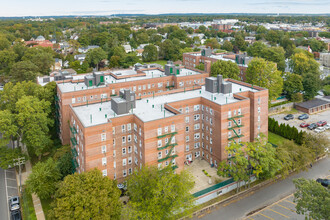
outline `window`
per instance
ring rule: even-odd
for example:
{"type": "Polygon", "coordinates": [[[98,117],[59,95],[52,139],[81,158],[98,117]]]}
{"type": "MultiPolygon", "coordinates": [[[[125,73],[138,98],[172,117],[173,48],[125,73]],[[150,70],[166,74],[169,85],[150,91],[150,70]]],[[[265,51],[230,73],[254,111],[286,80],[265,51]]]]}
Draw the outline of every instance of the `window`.
{"type": "Polygon", "coordinates": [[[194,125],[194,130],[196,130],[200,129],[200,124],[199,123],[194,125]]]}
{"type": "Polygon", "coordinates": [[[175,130],[175,125],[171,125],[171,132],[174,132],[175,130]]]}
{"type": "Polygon", "coordinates": [[[238,111],[238,115],[241,115],[241,108],[239,108],[238,111]]]}
{"type": "Polygon", "coordinates": [[[232,122],[230,120],[228,123],[228,128],[231,128],[232,124],[232,122]]]}
{"type": "Polygon", "coordinates": [[[128,170],[128,174],[131,175],[132,173],[132,168],[129,168],[128,170]]]}
{"type": "Polygon", "coordinates": [[[174,142],[175,144],[175,136],[173,136],[171,140],[172,145],[174,142]]]}
{"type": "Polygon", "coordinates": [[[127,125],[127,131],[131,131],[131,123],[130,123],[128,124],[127,125]]]}
{"type": "Polygon", "coordinates": [[[194,119],[195,121],[200,119],[200,115],[199,114],[195,114],[197,115],[194,115],[194,119]]]}
{"type": "Polygon", "coordinates": [[[135,164],[138,165],[138,160],[135,156],[135,160],[134,158],[135,161],[135,164]]]}
{"type": "Polygon", "coordinates": [[[125,126],[126,127],[125,125],[120,126],[122,127],[122,132],[124,133],[126,130],[125,126]]]}
{"type": "Polygon", "coordinates": [[[128,135],[127,138],[127,142],[131,142],[131,135],[128,135]]]}
{"type": "Polygon", "coordinates": [[[212,128],[210,128],[210,129],[210,133],[212,136],[213,132],[212,128]]]}
{"type": "Polygon", "coordinates": [[[91,101],[93,98],[92,94],[90,97],[91,101]]]}
{"type": "Polygon", "coordinates": [[[228,134],[228,138],[231,138],[231,132],[229,130],[228,134]]]}
{"type": "Polygon", "coordinates": [[[126,153],[126,148],[122,148],[122,154],[125,155],[126,153]]]}
{"type": "Polygon", "coordinates": [[[158,136],[162,135],[162,128],[158,128],[157,131],[158,136]]]}
{"type": "Polygon", "coordinates": [[[200,137],[200,133],[195,133],[194,136],[194,140],[198,140],[200,137]]]}
{"type": "Polygon", "coordinates": [[[113,165],[115,169],[116,167],[116,162],[114,160],[114,165],[113,165]]]}
{"type": "Polygon", "coordinates": [[[169,143],[168,142],[168,138],[165,138],[165,144],[169,143]]]}
{"type": "Polygon", "coordinates": [[[106,165],[107,163],[107,161],[106,157],[103,157],[102,160],[102,165],[106,165]]]}
{"type": "Polygon", "coordinates": [[[159,163],[158,165],[158,169],[161,169],[162,167],[162,163],[159,163]]]}
{"type": "Polygon", "coordinates": [[[165,163],[165,166],[168,166],[169,164],[169,162],[167,160],[165,163]]]}
{"type": "Polygon", "coordinates": [[[213,125],[213,121],[211,117],[210,120],[210,124],[213,125]]]}
{"type": "Polygon", "coordinates": [[[126,142],[126,137],[124,135],[122,138],[122,144],[125,144],[126,142]]]}
{"type": "Polygon", "coordinates": [[[158,152],[158,159],[161,159],[162,157],[162,152],[158,152]]]}
{"type": "Polygon", "coordinates": [[[162,140],[158,140],[157,146],[160,147],[162,146],[162,140]]]}
{"type": "Polygon", "coordinates": [[[260,113],[260,107],[258,107],[258,113],[260,113]]]}
{"type": "Polygon", "coordinates": [[[189,123],[189,116],[185,117],[185,122],[188,123],[189,123]]]}
{"type": "Polygon", "coordinates": [[[189,113],[189,107],[184,108],[186,109],[186,113],[189,113]]]}
{"type": "Polygon", "coordinates": [[[113,153],[113,157],[116,157],[116,150],[114,150],[113,153]]]}
{"type": "Polygon", "coordinates": [[[213,144],[212,138],[210,136],[210,144],[213,144]]]}
{"type": "Polygon", "coordinates": [[[199,142],[194,144],[194,148],[196,149],[200,147],[200,143],[199,142]]]}
{"type": "Polygon", "coordinates": [[[186,151],[189,151],[189,145],[186,145],[186,151]]]}
{"type": "Polygon", "coordinates": [[[228,111],[228,118],[231,118],[231,111],[228,111]]]}
{"type": "Polygon", "coordinates": [[[81,100],[81,98],[79,97],[77,99],[79,103],[81,100]]]}
{"type": "Polygon", "coordinates": [[[128,160],[128,164],[131,164],[132,162],[132,157],[129,157],[128,160]]]}
{"type": "Polygon", "coordinates": [[[75,101],[75,98],[72,98],[72,102],[74,105],[75,101]]]}
{"type": "Polygon", "coordinates": [[[107,176],[107,170],[105,169],[106,170],[102,170],[102,172],[103,176],[107,176]]]}
{"type": "Polygon", "coordinates": [[[115,127],[113,127],[113,128],[112,131],[113,129],[113,134],[115,134],[115,127]]]}
{"type": "Polygon", "coordinates": [[[168,150],[166,148],[165,152],[165,156],[169,155],[168,154],[168,150]]]}
{"type": "Polygon", "coordinates": [[[189,136],[186,136],[186,142],[189,142],[189,136]]]}
{"type": "Polygon", "coordinates": [[[127,175],[127,171],[125,170],[127,169],[123,170],[123,177],[126,177],[127,175]]]}
{"type": "Polygon", "coordinates": [[[168,133],[168,127],[167,125],[164,129],[164,132],[167,133],[168,133]]]}
{"type": "Polygon", "coordinates": [[[123,166],[126,166],[127,162],[126,158],[125,160],[124,158],[122,161],[123,166]]]}
{"type": "Polygon", "coordinates": [[[186,126],[186,132],[189,132],[189,128],[190,127],[186,126]]]}
{"type": "Polygon", "coordinates": [[[194,105],[194,111],[198,111],[200,109],[200,105],[194,105]]]}
{"type": "Polygon", "coordinates": [[[138,153],[137,148],[134,144],[134,152],[137,154],[138,153]]]}
{"type": "Polygon", "coordinates": [[[241,119],[238,119],[238,125],[241,125],[241,119]]]}
{"type": "Polygon", "coordinates": [[[128,149],[128,153],[132,153],[132,146],[129,146],[128,149]]]}
{"type": "Polygon", "coordinates": [[[101,147],[102,153],[106,153],[106,146],[105,145],[101,147]]]}
{"type": "Polygon", "coordinates": [[[258,125],[258,129],[260,132],[260,125],[258,125]]]}
{"type": "Polygon", "coordinates": [[[134,122],[134,130],[137,131],[137,126],[134,122]]]}
{"type": "Polygon", "coordinates": [[[212,147],[210,147],[210,152],[212,155],[212,147]]]}
{"type": "Polygon", "coordinates": [[[238,129],[238,133],[240,136],[241,132],[241,129],[238,129]]]}
{"type": "Polygon", "coordinates": [[[86,96],[83,96],[83,100],[85,103],[86,99],[86,96]]]}
{"type": "Polygon", "coordinates": [[[260,105],[261,101],[260,97],[258,97],[258,98],[258,102],[260,105]]]}
{"type": "Polygon", "coordinates": [[[258,122],[260,122],[260,114],[258,117],[258,122]]]}
{"type": "Polygon", "coordinates": [[[208,107],[206,107],[206,112],[208,112],[208,107]]]}
{"type": "Polygon", "coordinates": [[[102,133],[101,136],[101,141],[105,141],[106,139],[106,133],[102,133]]]}
{"type": "Polygon", "coordinates": [[[213,115],[213,109],[210,108],[210,114],[213,115]]]}

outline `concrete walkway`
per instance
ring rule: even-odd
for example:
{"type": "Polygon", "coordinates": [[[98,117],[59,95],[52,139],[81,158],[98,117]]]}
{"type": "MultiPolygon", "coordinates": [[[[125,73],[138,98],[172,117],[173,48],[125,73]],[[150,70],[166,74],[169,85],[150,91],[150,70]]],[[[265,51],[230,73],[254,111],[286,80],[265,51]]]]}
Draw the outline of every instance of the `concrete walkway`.
{"type": "MultiPolygon", "coordinates": [[[[35,211],[37,219],[38,220],[45,220],[45,216],[42,207],[41,202],[38,196],[34,194],[32,194],[32,198],[35,211]]],[[[32,171],[32,167],[30,161],[26,161],[25,166],[25,172],[22,172],[22,178],[21,180],[23,186],[29,175],[32,171]]],[[[18,185],[19,183],[19,176],[17,172],[18,185]]]]}

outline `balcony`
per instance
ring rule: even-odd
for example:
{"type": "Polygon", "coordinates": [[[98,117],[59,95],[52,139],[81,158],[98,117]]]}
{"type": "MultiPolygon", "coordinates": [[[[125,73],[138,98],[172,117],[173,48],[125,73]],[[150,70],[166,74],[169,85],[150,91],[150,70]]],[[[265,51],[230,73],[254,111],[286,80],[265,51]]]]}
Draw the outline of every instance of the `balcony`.
{"type": "Polygon", "coordinates": [[[169,135],[175,136],[174,135],[178,133],[176,132],[170,132],[172,133],[168,133],[163,135],[157,136],[158,139],[165,137],[169,135]]]}
{"type": "Polygon", "coordinates": [[[229,117],[228,120],[232,120],[236,118],[240,118],[244,116],[242,115],[235,115],[237,116],[229,117]]]}
{"type": "Polygon", "coordinates": [[[73,126],[74,127],[70,126],[71,133],[74,135],[75,134],[77,134],[77,131],[75,127],[73,126]]]}
{"type": "Polygon", "coordinates": [[[71,150],[73,157],[77,157],[78,155],[76,148],[72,148],[71,150]]]}
{"type": "Polygon", "coordinates": [[[75,137],[73,137],[69,140],[71,140],[72,146],[76,146],[77,145],[77,141],[75,137]]]}
{"type": "Polygon", "coordinates": [[[158,162],[162,162],[170,158],[174,159],[175,158],[179,156],[176,154],[172,155],[169,155],[164,158],[158,160],[158,162]]]}
{"type": "Polygon", "coordinates": [[[74,170],[76,170],[79,166],[79,165],[76,159],[74,158],[73,157],[72,162],[74,170]]]}

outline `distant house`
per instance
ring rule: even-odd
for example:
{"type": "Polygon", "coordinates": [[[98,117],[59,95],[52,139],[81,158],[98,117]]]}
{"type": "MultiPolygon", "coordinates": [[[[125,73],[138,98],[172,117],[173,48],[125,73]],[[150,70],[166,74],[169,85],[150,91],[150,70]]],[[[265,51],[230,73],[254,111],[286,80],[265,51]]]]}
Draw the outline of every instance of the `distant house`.
{"type": "Polygon", "coordinates": [[[246,36],[245,38],[245,42],[248,42],[250,44],[254,43],[256,41],[256,37],[250,36],[246,36]]]}
{"type": "Polygon", "coordinates": [[[132,50],[131,45],[127,44],[126,45],[122,45],[124,48],[126,53],[132,52],[132,50]]]}
{"type": "Polygon", "coordinates": [[[54,49],[58,49],[59,48],[58,44],[56,47],[55,45],[57,44],[55,44],[50,41],[45,39],[44,37],[40,35],[36,39],[32,38],[31,37],[30,41],[26,41],[24,42],[26,46],[34,47],[38,46],[45,47],[50,47],[54,49]]]}
{"type": "Polygon", "coordinates": [[[136,50],[137,54],[138,57],[142,57],[142,52],[143,54],[144,49],[138,49],[136,50]]]}
{"type": "Polygon", "coordinates": [[[86,53],[90,50],[92,49],[99,48],[99,46],[95,45],[91,45],[86,47],[80,48],[78,48],[78,52],[81,53],[86,53]]]}
{"type": "Polygon", "coordinates": [[[79,55],[75,55],[74,58],[76,60],[80,61],[80,64],[82,64],[86,58],[86,54],[77,54],[79,55]]]}
{"type": "Polygon", "coordinates": [[[56,39],[51,39],[50,42],[54,44],[57,42],[56,39]]]}
{"type": "Polygon", "coordinates": [[[232,37],[226,37],[222,39],[224,39],[224,41],[232,41],[236,38],[232,37]]]}
{"type": "Polygon", "coordinates": [[[78,40],[79,36],[76,34],[74,34],[70,36],[70,39],[74,40],[78,40]]]}
{"type": "Polygon", "coordinates": [[[54,71],[63,69],[62,68],[62,59],[56,58],[55,57],[55,61],[54,65],[51,66],[51,70],[54,71]]]}

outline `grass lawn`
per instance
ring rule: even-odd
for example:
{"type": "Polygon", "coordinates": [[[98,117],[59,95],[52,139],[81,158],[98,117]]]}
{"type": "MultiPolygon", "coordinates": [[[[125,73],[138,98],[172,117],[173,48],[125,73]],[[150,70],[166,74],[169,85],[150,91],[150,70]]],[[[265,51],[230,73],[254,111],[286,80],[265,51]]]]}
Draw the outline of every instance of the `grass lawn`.
{"type": "Polygon", "coordinates": [[[34,208],[31,194],[29,194],[25,189],[22,194],[21,200],[22,204],[22,213],[23,219],[32,220],[37,220],[34,208]]]}
{"type": "Polygon", "coordinates": [[[158,61],[146,62],[141,61],[142,64],[147,63],[145,64],[149,64],[156,63],[162,65],[164,67],[166,63],[167,65],[167,60],[156,60],[158,61]]]}
{"type": "Polygon", "coordinates": [[[285,142],[283,141],[289,140],[285,138],[271,132],[268,132],[268,141],[273,144],[277,145],[281,145],[285,142]]]}
{"type": "Polygon", "coordinates": [[[50,198],[48,199],[40,199],[42,206],[45,217],[47,220],[47,215],[50,209],[51,209],[50,205],[53,200],[50,198]]]}

